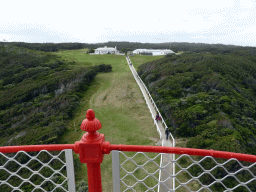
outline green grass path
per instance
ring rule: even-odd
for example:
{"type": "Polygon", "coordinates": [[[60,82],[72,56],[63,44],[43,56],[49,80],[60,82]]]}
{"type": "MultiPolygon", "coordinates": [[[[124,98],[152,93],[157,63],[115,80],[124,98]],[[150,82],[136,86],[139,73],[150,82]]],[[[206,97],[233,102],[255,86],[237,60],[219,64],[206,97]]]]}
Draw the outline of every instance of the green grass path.
{"type": "MultiPolygon", "coordinates": [[[[86,118],[86,111],[89,109],[93,109],[95,113],[95,117],[100,120],[102,127],[99,132],[105,135],[105,140],[113,144],[142,145],[155,145],[154,141],[150,140],[153,138],[160,138],[150,114],[139,88],[131,73],[126,61],[125,56],[111,55],[93,55],[81,54],[82,50],[73,50],[71,51],[63,51],[56,53],[61,56],[66,60],[79,62],[73,67],[81,67],[81,65],[107,64],[111,64],[113,68],[113,71],[109,73],[99,73],[84,96],[80,104],[80,108],[75,117],[69,124],[69,130],[61,137],[61,141],[71,143],[80,140],[84,133],[80,128],[82,120],[86,118]],[[76,127],[76,133],[74,127],[76,127]]],[[[112,191],[113,186],[112,173],[112,158],[111,153],[109,155],[105,155],[101,167],[102,183],[103,191],[112,191]]],[[[87,169],[85,164],[81,164],[80,170],[76,170],[76,182],[82,179],[87,180],[87,169]]],[[[137,164],[143,164],[147,159],[140,154],[134,158],[137,164]]],[[[133,174],[138,176],[138,179],[142,179],[147,175],[144,171],[140,169],[133,174]]],[[[127,163],[122,167],[126,167],[127,171],[132,171],[137,167],[132,163],[127,163]]],[[[149,178],[145,182],[148,186],[153,187],[156,183],[153,178],[149,178]]],[[[137,191],[144,191],[147,189],[142,183],[133,188],[137,191]]],[[[127,184],[132,185],[137,181],[128,176],[124,182],[127,184]]],[[[156,170],[156,166],[150,163],[146,166],[154,172],[156,170]]],[[[149,157],[153,158],[157,154],[144,153],[149,157]]],[[[126,159],[120,154],[120,164],[126,159]]],[[[120,170],[120,176],[123,177],[125,172],[120,170]]],[[[135,153],[129,152],[131,153],[125,152],[126,155],[130,156],[135,153]]],[[[155,162],[159,164],[160,158],[158,158],[155,162]]],[[[151,60],[158,59],[155,57],[150,57],[151,60]]],[[[124,189],[124,185],[121,183],[121,189],[124,189]]],[[[158,178],[158,172],[154,176],[158,178]]],[[[76,154],[74,158],[78,158],[76,154]]]]}

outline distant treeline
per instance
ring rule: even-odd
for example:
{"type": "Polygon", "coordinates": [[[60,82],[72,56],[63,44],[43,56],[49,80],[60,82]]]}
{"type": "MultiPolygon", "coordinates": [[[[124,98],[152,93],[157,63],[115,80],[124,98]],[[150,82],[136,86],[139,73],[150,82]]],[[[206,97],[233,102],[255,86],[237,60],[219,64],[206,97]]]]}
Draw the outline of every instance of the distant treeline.
{"type": "Polygon", "coordinates": [[[22,47],[30,49],[39,50],[47,52],[56,52],[61,49],[71,50],[76,49],[80,49],[84,48],[83,44],[79,43],[56,43],[58,44],[52,43],[33,43],[15,42],[0,42],[0,45],[11,45],[19,47],[22,47]]]}
{"type": "Polygon", "coordinates": [[[178,42],[156,43],[150,43],[128,42],[118,42],[108,41],[110,42],[102,43],[91,44],[83,43],[35,43],[13,42],[0,42],[0,45],[7,44],[15,45],[15,46],[28,48],[30,49],[39,50],[47,52],[55,52],[61,49],[70,49],[68,50],[87,48],[94,49],[105,46],[110,47],[114,47],[116,46],[119,51],[124,52],[131,51],[142,48],[147,49],[170,49],[175,52],[182,51],[190,51],[199,53],[200,52],[208,52],[223,53],[223,54],[227,53],[231,53],[235,51],[242,50],[247,50],[252,52],[250,53],[256,55],[256,47],[247,47],[231,45],[215,44],[196,43],[178,42]]]}

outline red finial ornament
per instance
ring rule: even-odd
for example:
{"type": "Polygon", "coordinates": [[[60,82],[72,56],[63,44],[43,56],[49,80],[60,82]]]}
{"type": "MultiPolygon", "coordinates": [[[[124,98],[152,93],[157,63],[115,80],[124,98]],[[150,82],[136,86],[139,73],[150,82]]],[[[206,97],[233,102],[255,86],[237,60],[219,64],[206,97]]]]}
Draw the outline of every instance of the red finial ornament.
{"type": "Polygon", "coordinates": [[[84,119],[81,125],[81,129],[84,131],[87,131],[91,133],[95,132],[101,128],[102,126],[100,122],[96,117],[95,119],[95,114],[93,110],[91,109],[90,108],[87,112],[86,117],[85,121],[84,119]]]}

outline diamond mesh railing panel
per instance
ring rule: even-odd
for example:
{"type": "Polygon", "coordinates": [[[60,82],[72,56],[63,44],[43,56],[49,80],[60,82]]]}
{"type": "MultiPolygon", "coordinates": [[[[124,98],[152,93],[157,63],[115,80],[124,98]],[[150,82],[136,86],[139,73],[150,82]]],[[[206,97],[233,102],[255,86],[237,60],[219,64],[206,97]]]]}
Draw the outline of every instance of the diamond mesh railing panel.
{"type": "Polygon", "coordinates": [[[235,191],[239,192],[246,191],[256,191],[256,163],[241,161],[234,158],[230,159],[215,158],[210,156],[200,157],[202,156],[192,156],[184,154],[182,155],[176,155],[175,165],[176,169],[175,179],[176,181],[176,185],[175,187],[177,192],[180,191],[235,191]]]}
{"type": "Polygon", "coordinates": [[[120,157],[119,171],[113,170],[113,177],[119,174],[119,179],[120,183],[118,185],[121,191],[158,191],[158,185],[160,185],[160,191],[173,191],[172,180],[173,176],[175,179],[175,184],[174,191],[178,192],[195,191],[207,192],[232,191],[236,192],[251,191],[256,191],[256,163],[241,161],[234,158],[230,159],[215,158],[210,156],[201,157],[203,156],[194,156],[185,154],[181,155],[176,155],[176,159],[173,161],[167,156],[171,154],[160,153],[126,152],[119,151],[120,157]],[[161,154],[165,158],[169,158],[169,163],[161,166],[159,166],[161,154]],[[162,170],[162,174],[166,175],[166,179],[159,181],[159,171],[162,170]],[[169,169],[174,162],[176,171],[175,175],[172,175],[172,170],[169,169]]]}
{"type": "Polygon", "coordinates": [[[7,154],[0,153],[0,191],[6,191],[4,192],[13,191],[31,191],[35,192],[44,191],[54,191],[58,192],[67,191],[75,191],[74,174],[73,160],[72,151],[67,150],[59,151],[50,151],[42,150],[38,152],[28,152],[20,151],[16,153],[5,153],[7,154]],[[66,164],[66,160],[68,161],[66,164]]]}
{"type": "Polygon", "coordinates": [[[128,152],[122,153],[124,152],[119,151],[120,157],[120,179],[121,183],[120,187],[121,191],[158,191],[159,171],[159,165],[161,158],[161,154],[152,153],[134,152],[128,152]]]}

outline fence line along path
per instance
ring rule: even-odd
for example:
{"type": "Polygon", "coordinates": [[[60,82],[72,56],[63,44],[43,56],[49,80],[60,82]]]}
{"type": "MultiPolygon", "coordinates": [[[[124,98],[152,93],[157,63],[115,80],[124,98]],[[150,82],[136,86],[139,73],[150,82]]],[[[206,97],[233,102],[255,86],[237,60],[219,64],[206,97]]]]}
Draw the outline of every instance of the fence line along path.
{"type": "MultiPolygon", "coordinates": [[[[130,60],[128,56],[126,58],[131,71],[145,99],[152,116],[156,125],[159,129],[160,139],[162,142],[162,146],[173,147],[173,144],[171,140],[166,140],[165,131],[165,127],[162,123],[161,121],[157,122],[156,123],[155,118],[157,114],[157,112],[146,90],[130,60]]],[[[160,169],[161,169],[160,174],[160,182],[160,191],[163,192],[167,192],[174,187],[174,179],[171,177],[174,173],[172,160],[174,155],[172,154],[163,154],[163,158],[161,158],[160,169]]]]}

